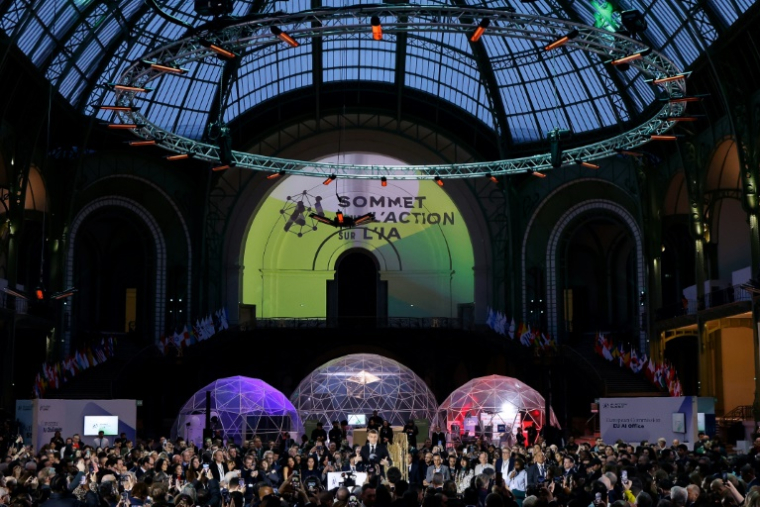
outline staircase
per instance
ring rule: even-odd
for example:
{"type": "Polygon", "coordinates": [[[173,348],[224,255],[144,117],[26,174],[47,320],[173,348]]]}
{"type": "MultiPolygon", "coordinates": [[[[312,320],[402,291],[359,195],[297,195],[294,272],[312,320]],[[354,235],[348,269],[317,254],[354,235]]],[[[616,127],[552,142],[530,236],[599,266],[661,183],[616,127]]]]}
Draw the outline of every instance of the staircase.
{"type": "Polygon", "coordinates": [[[651,384],[642,373],[636,374],[629,369],[620,367],[617,359],[611,362],[606,360],[595,353],[593,347],[593,340],[587,339],[578,344],[564,347],[565,355],[568,360],[576,362],[579,370],[595,377],[596,382],[600,385],[601,397],[632,397],[655,396],[668,396],[668,393],[660,390],[651,384]]]}

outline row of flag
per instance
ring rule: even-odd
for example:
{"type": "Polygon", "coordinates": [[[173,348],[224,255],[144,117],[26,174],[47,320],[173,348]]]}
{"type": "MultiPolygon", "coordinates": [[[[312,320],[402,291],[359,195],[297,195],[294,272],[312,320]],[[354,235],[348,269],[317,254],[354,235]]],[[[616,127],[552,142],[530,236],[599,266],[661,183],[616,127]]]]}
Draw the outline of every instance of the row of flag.
{"type": "Polygon", "coordinates": [[[601,333],[596,333],[594,349],[596,354],[611,362],[617,361],[620,367],[628,368],[635,373],[643,372],[646,377],[654,386],[667,391],[673,397],[683,396],[683,391],[675,367],[666,361],[657,363],[653,360],[647,358],[646,354],[639,353],[631,346],[627,352],[622,342],[616,346],[612,339],[606,337],[601,333]]]}
{"type": "Polygon", "coordinates": [[[42,398],[47,390],[57,389],[86,369],[103,363],[113,356],[116,344],[115,337],[102,338],[99,344],[89,345],[77,351],[72,355],[60,361],[43,363],[41,372],[36,375],[33,388],[33,393],[36,398],[42,398]]]}
{"type": "Polygon", "coordinates": [[[510,321],[504,313],[495,311],[489,307],[486,323],[494,332],[503,336],[507,336],[512,340],[519,338],[520,343],[524,346],[534,348],[538,351],[557,350],[557,345],[556,340],[538,329],[531,329],[530,325],[521,322],[518,327],[513,317],[510,321]]]}
{"type": "Polygon", "coordinates": [[[158,349],[165,355],[174,347],[180,354],[184,348],[209,339],[220,331],[228,329],[229,327],[227,310],[223,308],[203,318],[197,319],[195,324],[188,327],[186,324],[181,331],[173,331],[171,335],[167,334],[159,339],[158,349]]]}

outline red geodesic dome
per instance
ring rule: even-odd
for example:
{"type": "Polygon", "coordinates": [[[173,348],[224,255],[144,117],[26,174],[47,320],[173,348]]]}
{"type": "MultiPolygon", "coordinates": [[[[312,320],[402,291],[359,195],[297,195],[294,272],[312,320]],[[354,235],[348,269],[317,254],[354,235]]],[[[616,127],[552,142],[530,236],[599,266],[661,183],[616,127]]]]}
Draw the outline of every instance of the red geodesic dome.
{"type": "MultiPolygon", "coordinates": [[[[454,391],[444,400],[439,409],[439,421],[445,422],[447,429],[451,430],[452,425],[457,425],[462,433],[470,433],[474,435],[488,435],[494,438],[498,435],[510,432],[514,433],[534,424],[539,431],[545,424],[545,399],[537,391],[518,379],[497,375],[492,375],[473,379],[454,391]]],[[[549,420],[552,427],[561,428],[552,409],[549,420]]]]}

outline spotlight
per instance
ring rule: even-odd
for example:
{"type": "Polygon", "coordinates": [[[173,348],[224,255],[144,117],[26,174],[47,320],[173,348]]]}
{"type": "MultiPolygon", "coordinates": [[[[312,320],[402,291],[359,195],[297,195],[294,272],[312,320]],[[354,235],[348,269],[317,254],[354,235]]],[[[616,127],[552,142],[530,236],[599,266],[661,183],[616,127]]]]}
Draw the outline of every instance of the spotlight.
{"type": "Polygon", "coordinates": [[[587,168],[596,170],[600,169],[600,166],[596,164],[586,161],[579,160],[578,163],[580,165],[587,168]]]}
{"type": "Polygon", "coordinates": [[[633,157],[636,158],[640,158],[644,156],[644,154],[640,152],[628,150],[620,149],[615,149],[616,153],[620,155],[633,157]]]}
{"type": "Polygon", "coordinates": [[[380,20],[378,16],[372,16],[371,21],[371,25],[372,29],[373,39],[379,41],[383,39],[383,33],[381,24],[380,20]]]}
{"type": "Polygon", "coordinates": [[[486,178],[487,178],[495,184],[499,185],[499,181],[498,178],[497,178],[490,173],[488,173],[487,175],[486,173],[486,178]]]}
{"type": "Polygon", "coordinates": [[[621,21],[628,32],[635,35],[644,31],[648,28],[647,22],[643,15],[640,11],[634,9],[622,12],[621,15],[621,21]]]}
{"type": "Polygon", "coordinates": [[[224,164],[222,165],[216,166],[212,168],[212,171],[215,172],[219,172],[224,171],[230,168],[231,166],[228,164],[224,164]]]}
{"type": "Polygon", "coordinates": [[[694,122],[698,121],[699,118],[695,116],[690,116],[692,117],[669,117],[665,118],[665,121],[674,122],[694,122]]]}
{"type": "Polygon", "coordinates": [[[182,68],[178,67],[160,64],[154,61],[143,60],[143,63],[148,66],[152,69],[162,72],[178,74],[183,74],[187,72],[187,69],[182,68]]]}
{"type": "Polygon", "coordinates": [[[381,186],[383,187],[387,187],[388,184],[387,179],[388,178],[384,177],[385,176],[381,177],[381,186]]]}
{"type": "Polygon", "coordinates": [[[439,187],[443,187],[444,185],[444,183],[440,176],[436,175],[434,178],[434,180],[439,187]]]}
{"type": "Polygon", "coordinates": [[[558,48],[564,45],[571,40],[577,37],[580,34],[576,28],[563,37],[548,45],[544,48],[546,51],[550,51],[554,49],[558,48]]]}
{"type": "Polygon", "coordinates": [[[648,48],[640,52],[618,59],[614,60],[610,62],[613,66],[619,66],[629,64],[634,61],[639,60],[648,55],[652,52],[651,48],[648,48]]]}
{"type": "Polygon", "coordinates": [[[651,135],[649,140],[657,141],[655,140],[664,141],[674,141],[678,139],[678,136],[674,135],[651,135]]]}
{"type": "Polygon", "coordinates": [[[129,112],[135,112],[140,109],[137,107],[131,106],[109,105],[100,105],[96,106],[92,106],[100,110],[106,111],[129,112]]]}
{"type": "Polygon", "coordinates": [[[120,130],[130,130],[144,127],[144,125],[138,124],[132,124],[126,123],[128,124],[107,124],[107,128],[111,129],[120,130]]]}
{"type": "Polygon", "coordinates": [[[172,161],[185,160],[190,158],[190,154],[186,153],[182,153],[180,154],[170,155],[165,157],[167,161],[172,161]]]}
{"type": "Polygon", "coordinates": [[[292,37],[287,33],[283,31],[278,27],[272,26],[270,29],[271,33],[276,36],[281,40],[286,43],[292,47],[298,47],[299,43],[292,37]]]}
{"type": "Polygon", "coordinates": [[[283,170],[284,171],[280,171],[277,173],[273,173],[267,176],[266,178],[270,180],[278,179],[286,174],[287,173],[283,170]]]}
{"type": "Polygon", "coordinates": [[[127,143],[131,146],[151,146],[156,145],[156,140],[140,140],[138,141],[130,141],[127,143]]]}
{"type": "Polygon", "coordinates": [[[344,223],[344,216],[342,212],[340,211],[339,210],[336,214],[336,219],[337,223],[343,225],[344,223]]]}
{"type": "Polygon", "coordinates": [[[478,42],[490,24],[490,19],[486,18],[481,21],[473,34],[470,38],[470,42],[478,42]]]}
{"type": "Polygon", "coordinates": [[[40,301],[44,300],[45,298],[45,291],[43,287],[42,286],[38,286],[35,290],[35,298],[40,301]]]}
{"type": "Polygon", "coordinates": [[[336,178],[336,176],[335,174],[331,174],[327,179],[323,181],[323,185],[328,185],[333,182],[336,178]]]}
{"type": "Polygon", "coordinates": [[[200,39],[199,41],[200,45],[209,49],[216,53],[220,58],[225,59],[234,59],[237,55],[233,52],[226,49],[212,42],[207,39],[200,39]]]}
{"type": "Polygon", "coordinates": [[[106,84],[114,91],[120,91],[138,93],[144,93],[152,91],[152,89],[143,87],[129,85],[125,85],[113,83],[106,84]]]}
{"type": "Polygon", "coordinates": [[[527,173],[531,175],[542,179],[547,177],[547,175],[538,171],[535,171],[531,169],[529,169],[528,168],[527,173]]]}
{"type": "Polygon", "coordinates": [[[685,80],[691,73],[685,73],[677,75],[665,77],[652,80],[652,83],[657,84],[663,84],[679,80],[685,80]]]}
{"type": "Polygon", "coordinates": [[[702,95],[684,96],[672,96],[665,99],[661,99],[662,102],[675,103],[701,102],[705,97],[709,96],[707,93],[702,95]]]}

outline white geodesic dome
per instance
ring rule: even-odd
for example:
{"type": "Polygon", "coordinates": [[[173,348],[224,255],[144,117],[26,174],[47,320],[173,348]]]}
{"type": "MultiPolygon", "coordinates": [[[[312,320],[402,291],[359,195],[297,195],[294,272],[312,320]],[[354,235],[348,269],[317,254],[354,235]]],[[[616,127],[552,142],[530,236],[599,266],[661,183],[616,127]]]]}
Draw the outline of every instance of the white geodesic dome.
{"type": "Polygon", "coordinates": [[[294,438],[303,431],[301,421],[297,412],[286,396],[262,380],[239,376],[219,379],[198,390],[183,406],[172,429],[172,436],[188,438],[197,444],[205,423],[206,401],[206,392],[211,391],[211,405],[212,427],[214,431],[221,430],[225,438],[232,437],[239,444],[257,434],[264,440],[273,439],[283,430],[289,431],[294,438]]]}
{"type": "Polygon", "coordinates": [[[328,425],[334,421],[350,420],[357,414],[371,415],[373,410],[377,410],[380,417],[389,420],[391,425],[403,425],[410,419],[428,419],[432,424],[436,419],[438,406],[433,394],[424,382],[410,369],[394,360],[375,354],[350,354],[325,363],[303,379],[291,396],[291,400],[303,421],[314,419],[328,425]]]}
{"type": "MultiPolygon", "coordinates": [[[[453,424],[458,426],[461,433],[495,436],[510,433],[514,434],[527,426],[535,424],[539,431],[545,424],[545,399],[537,391],[518,379],[497,375],[492,375],[473,379],[451,393],[440,406],[439,419],[450,431],[453,424]]],[[[560,427],[554,412],[551,410],[550,420],[551,426],[560,427]]]]}

